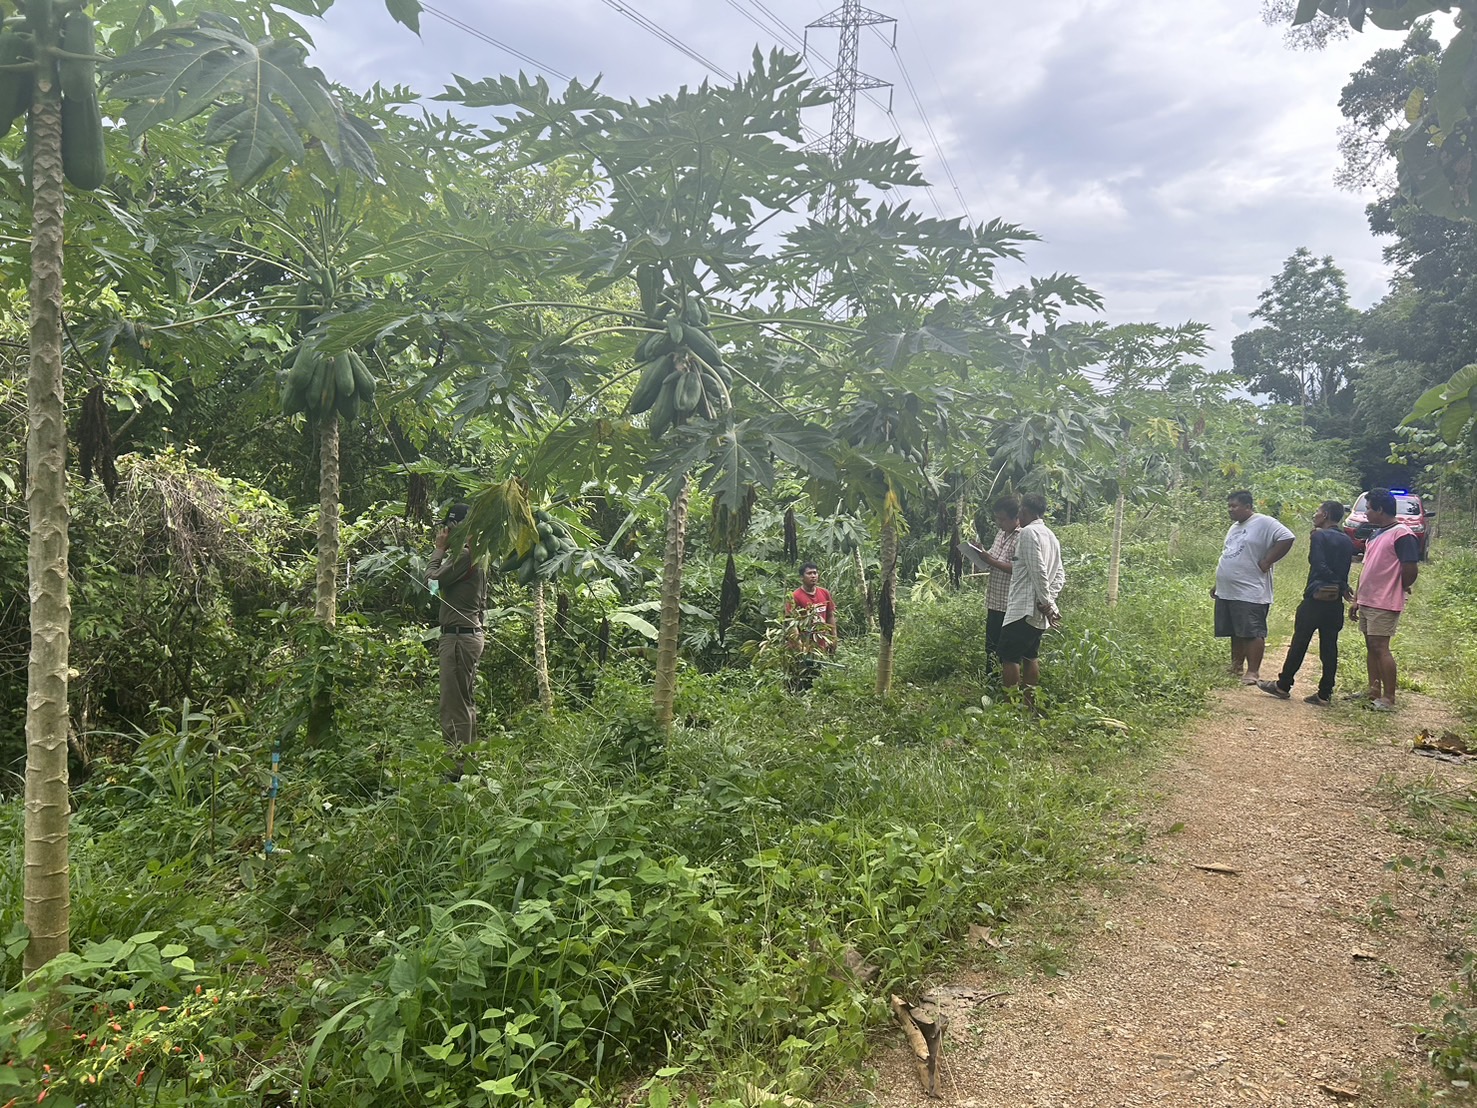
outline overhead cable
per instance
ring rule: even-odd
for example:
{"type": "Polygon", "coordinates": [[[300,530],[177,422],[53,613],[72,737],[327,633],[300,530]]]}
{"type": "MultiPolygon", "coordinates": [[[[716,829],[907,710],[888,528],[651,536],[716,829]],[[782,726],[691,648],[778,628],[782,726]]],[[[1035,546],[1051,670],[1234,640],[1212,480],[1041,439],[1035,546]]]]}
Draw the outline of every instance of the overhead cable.
{"type": "Polygon", "coordinates": [[[497,39],[453,16],[429,4],[421,3],[422,10],[456,28],[526,63],[535,69],[564,81],[572,80],[569,76],[508,44],[497,39]]]}
{"type": "Polygon", "coordinates": [[[967,202],[954,174],[912,79],[907,69],[897,45],[874,28],[874,32],[881,41],[888,45],[893,54],[904,83],[917,110],[951,186],[969,222],[973,224],[973,218],[967,202]]]}
{"type": "Polygon", "coordinates": [[[730,83],[736,82],[736,76],[728,72],[669,32],[659,24],[649,19],[624,0],[603,0],[606,5],[630,19],[639,26],[730,83]]]}

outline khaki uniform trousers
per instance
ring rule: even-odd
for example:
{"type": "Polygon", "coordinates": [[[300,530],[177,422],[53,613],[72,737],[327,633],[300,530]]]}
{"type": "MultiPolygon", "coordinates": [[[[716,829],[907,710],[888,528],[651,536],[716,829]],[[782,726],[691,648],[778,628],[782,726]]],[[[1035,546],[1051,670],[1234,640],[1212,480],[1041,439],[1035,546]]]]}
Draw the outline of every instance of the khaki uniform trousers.
{"type": "Polygon", "coordinates": [[[475,682],[478,664],[485,645],[484,634],[479,631],[471,634],[443,632],[439,641],[440,697],[440,721],[443,737],[453,747],[459,748],[476,741],[475,682]]]}

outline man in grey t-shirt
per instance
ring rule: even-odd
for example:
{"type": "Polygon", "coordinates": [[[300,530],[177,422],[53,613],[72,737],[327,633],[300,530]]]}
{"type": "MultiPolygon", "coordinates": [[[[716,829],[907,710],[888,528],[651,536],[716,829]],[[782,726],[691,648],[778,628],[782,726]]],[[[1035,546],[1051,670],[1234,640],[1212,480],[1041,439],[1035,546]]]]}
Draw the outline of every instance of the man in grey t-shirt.
{"type": "Polygon", "coordinates": [[[1214,635],[1231,639],[1231,672],[1241,678],[1243,684],[1254,685],[1260,680],[1259,668],[1264,654],[1268,612],[1273,598],[1272,567],[1291,550],[1295,540],[1293,532],[1275,518],[1255,513],[1252,493],[1241,490],[1228,495],[1228,515],[1232,521],[1217,568],[1215,585],[1210,594],[1215,600],[1214,635]]]}

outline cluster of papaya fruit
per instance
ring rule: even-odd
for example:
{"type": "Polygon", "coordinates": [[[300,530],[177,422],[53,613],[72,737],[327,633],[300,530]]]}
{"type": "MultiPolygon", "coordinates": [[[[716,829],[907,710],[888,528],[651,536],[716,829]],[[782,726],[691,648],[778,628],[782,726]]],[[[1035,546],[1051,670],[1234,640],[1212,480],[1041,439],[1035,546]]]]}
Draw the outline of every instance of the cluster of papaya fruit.
{"type": "Polygon", "coordinates": [[[497,566],[499,573],[505,575],[512,574],[520,584],[531,585],[539,575],[544,564],[553,558],[576,549],[577,545],[562,522],[556,519],[542,508],[533,512],[538,540],[527,552],[521,552],[516,549],[508,553],[497,566]]]}
{"type": "MultiPolygon", "coordinates": [[[[96,80],[96,40],[94,21],[79,7],[73,7],[60,17],[60,23],[44,29],[44,41],[51,41],[53,26],[57,49],[46,51],[46,62],[37,61],[37,28],[31,26],[32,15],[9,19],[0,30],[0,138],[7,134],[18,120],[28,116],[33,105],[36,67],[42,64],[54,65],[55,83],[61,90],[63,176],[76,188],[92,191],[102,185],[106,176],[104,134],[96,80]]],[[[30,181],[31,161],[29,132],[25,159],[26,181],[30,181]]],[[[48,5],[38,10],[54,14],[54,5],[48,5]]]]}
{"type": "Polygon", "coordinates": [[[711,420],[728,406],[732,376],[708,330],[711,321],[708,309],[695,293],[682,300],[662,296],[659,270],[653,276],[652,267],[642,267],[636,272],[649,332],[636,347],[635,358],[642,368],[628,407],[632,415],[649,411],[648,427],[653,438],[659,438],[670,428],[694,415],[711,420]]]}
{"type": "Polygon", "coordinates": [[[283,413],[289,415],[305,412],[318,418],[335,411],[349,419],[357,417],[362,402],[373,402],[377,381],[359,354],[351,349],[330,357],[321,353],[315,343],[310,340],[299,346],[280,388],[280,400],[283,413]]]}

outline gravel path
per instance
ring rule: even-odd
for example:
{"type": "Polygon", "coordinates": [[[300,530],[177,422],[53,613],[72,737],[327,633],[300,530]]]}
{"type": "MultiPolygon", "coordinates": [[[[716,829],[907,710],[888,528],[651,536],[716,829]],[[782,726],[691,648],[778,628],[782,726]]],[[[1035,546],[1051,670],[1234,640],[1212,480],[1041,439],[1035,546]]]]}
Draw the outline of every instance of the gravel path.
{"type": "Polygon", "coordinates": [[[880,1105],[955,1104],[969,1108],[1272,1105],[1386,1104],[1380,1074],[1396,1072],[1396,1084],[1411,1088],[1425,1065],[1408,1026],[1429,1017],[1428,997],[1454,973],[1418,878],[1385,869],[1392,859],[1419,853],[1421,845],[1389,831],[1393,810],[1380,778],[1438,779],[1437,788],[1457,787],[1477,778],[1476,770],[1409,754],[1411,739],[1420,728],[1456,726],[1436,701],[1405,693],[1398,713],[1381,717],[1350,706],[1321,709],[1239,687],[1223,692],[1158,779],[1164,802],[1152,818],[1147,860],[1114,889],[1087,892],[1079,937],[1061,976],[974,974],[936,989],[949,1020],[941,1101],[923,1099],[900,1034],[893,1033],[877,1054],[880,1105]],[[1229,866],[1235,874],[1200,870],[1197,865],[1229,866]]]}

